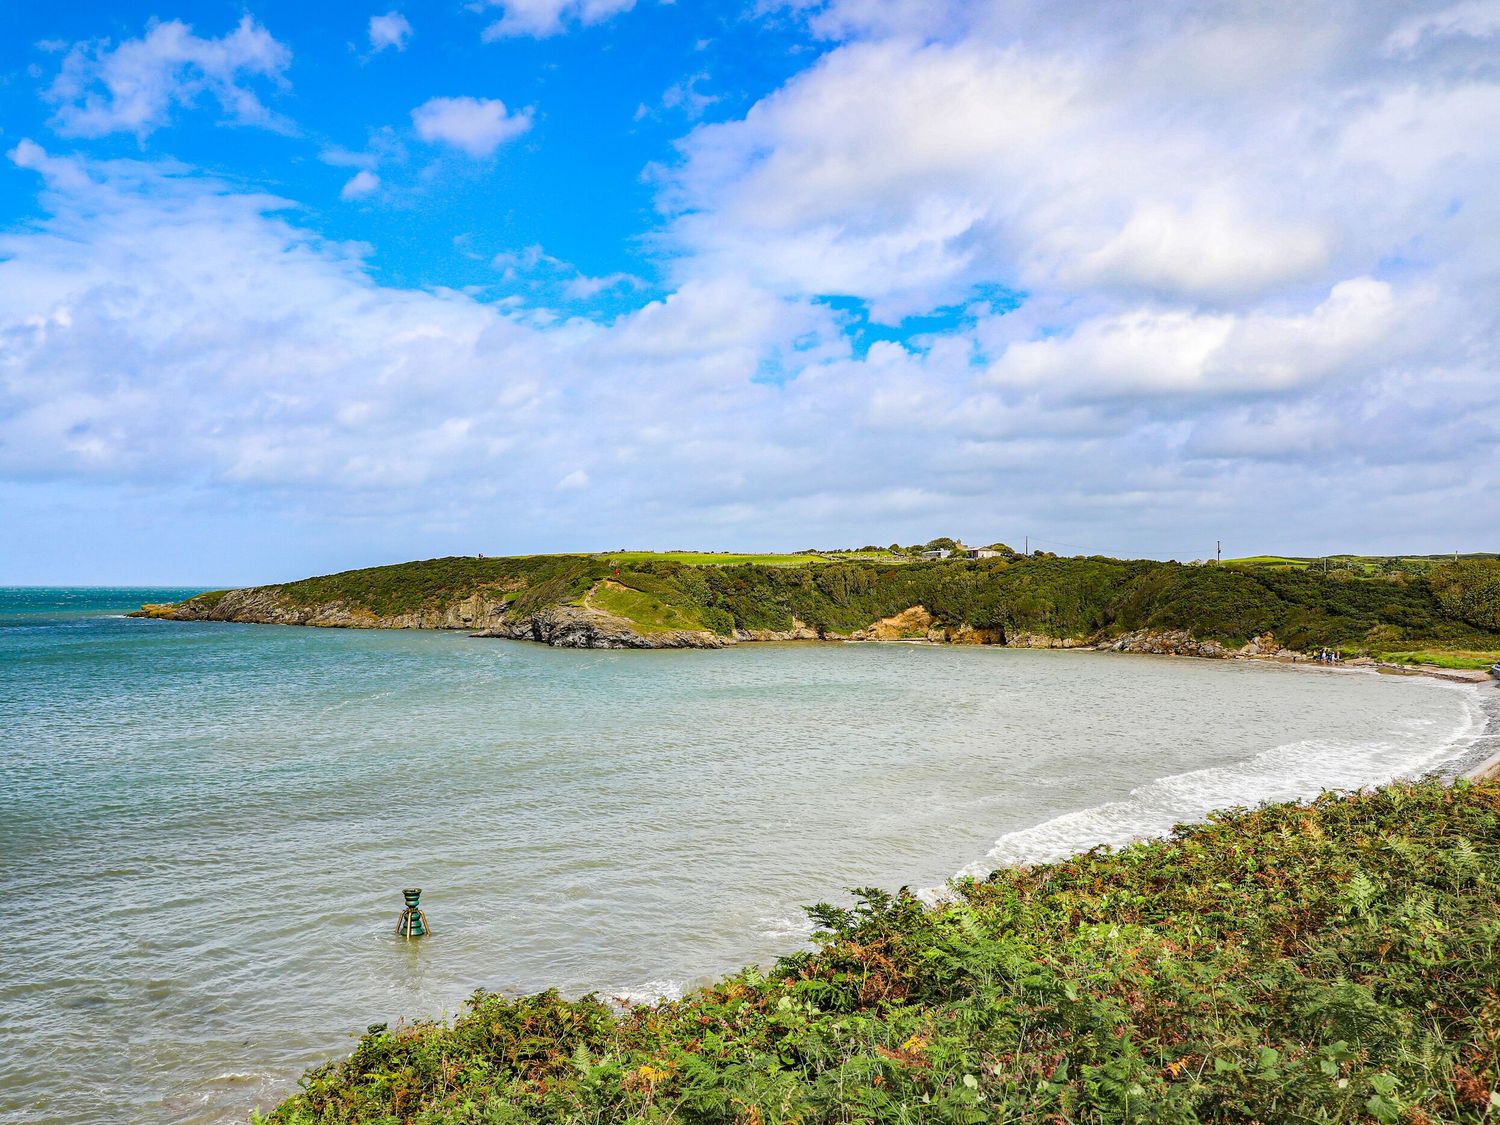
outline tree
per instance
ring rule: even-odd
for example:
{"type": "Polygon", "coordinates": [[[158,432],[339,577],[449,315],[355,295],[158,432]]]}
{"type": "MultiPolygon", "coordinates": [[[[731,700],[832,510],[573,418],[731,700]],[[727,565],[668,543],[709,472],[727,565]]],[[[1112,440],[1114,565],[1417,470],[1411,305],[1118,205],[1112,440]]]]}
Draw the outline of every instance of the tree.
{"type": "Polygon", "coordinates": [[[1500,560],[1475,559],[1446,564],[1436,569],[1432,575],[1431,584],[1444,614],[1486,631],[1500,631],[1500,560]]]}

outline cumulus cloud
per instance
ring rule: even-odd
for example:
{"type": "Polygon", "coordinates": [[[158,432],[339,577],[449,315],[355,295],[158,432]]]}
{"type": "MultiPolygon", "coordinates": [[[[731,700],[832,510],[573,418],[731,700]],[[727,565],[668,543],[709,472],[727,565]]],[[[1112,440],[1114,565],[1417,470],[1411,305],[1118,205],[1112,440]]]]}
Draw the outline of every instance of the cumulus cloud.
{"type": "Polygon", "coordinates": [[[633,7],[636,0],[489,0],[489,6],[502,8],[502,17],[486,26],[482,37],[487,41],[510,37],[528,36],[542,38],[562,33],[569,25],[586,25],[597,24],[633,7]]]}
{"type": "Polygon", "coordinates": [[[371,51],[376,54],[390,47],[398,51],[404,51],[407,43],[413,32],[413,28],[404,15],[395,10],[382,15],[371,16],[368,23],[368,35],[371,51]]]}
{"type": "Polygon", "coordinates": [[[1408,239],[1438,232],[1451,197],[1478,198],[1497,161],[1486,122],[1495,120],[1497,84],[1469,69],[1423,75],[1386,62],[1382,42],[1407,5],[1301,8],[1296,17],[1221,4],[1193,12],[1167,5],[1150,18],[1099,20],[1093,5],[1061,6],[1042,19],[1032,7],[972,6],[949,26],[914,6],[846,3],[820,7],[817,17],[852,36],[737,120],[698,128],[682,143],[683,161],[662,174],[683,270],[740,267],[778,291],[847,294],[871,301],[878,315],[897,317],[958,300],[976,284],[1001,283],[1016,289],[1235,306],[1368,273],[1408,239]],[[987,12],[998,25],[972,25],[987,12]]]}
{"type": "Polygon", "coordinates": [[[886,341],[855,354],[833,309],[731,276],[697,279],[612,321],[560,316],[546,325],[460,293],[389,288],[373,281],[358,248],[326,242],[293,222],[288,201],[241,192],[170,166],[61,158],[28,141],[11,158],[46,179],[47,223],[0,239],[0,477],[201,485],[229,493],[294,497],[325,520],[406,519],[414,527],[526,524],[530,544],[662,535],[779,543],[786,527],[822,529],[836,541],[894,527],[1044,528],[1073,543],[1116,529],[1102,548],[1164,550],[1206,519],[1236,519],[1246,535],[1276,533],[1279,504],[1335,534],[1378,512],[1393,539],[1420,530],[1427,510],[1393,501],[1389,488],[1468,488],[1461,518],[1477,529],[1500,513],[1484,481],[1494,469],[1498,390],[1473,342],[1446,350],[1412,349],[1399,311],[1436,298],[1377,279],[1353,279],[1320,295],[1306,312],[1186,314],[1152,306],[1084,322],[1050,348],[1012,315],[989,312],[919,348],[886,341]],[[1321,505],[1304,475],[1331,452],[1372,474],[1370,492],[1321,505]],[[1434,419],[1461,408],[1439,445],[1408,431],[1407,395],[1434,419]]]}
{"type": "Polygon", "coordinates": [[[378,189],[380,185],[380,177],[368,169],[359,171],[345,183],[340,193],[341,200],[351,200],[361,198],[369,195],[378,189]]]}
{"type": "MultiPolygon", "coordinates": [[[[1500,518],[1500,312],[1499,77],[1476,59],[1490,41],[1481,7],[1333,1],[1278,9],[1226,3],[1110,7],[1081,3],[989,5],[841,0],[799,8],[827,38],[822,56],[736,119],[693,129],[672,164],[656,170],[668,283],[617,316],[587,316],[565,300],[632,285],[583,275],[536,246],[495,259],[506,285],[546,284],[505,301],[377,284],[358,249],[322,240],[288,204],[163,164],[87,162],[18,143],[11,159],[45,179],[43,223],[0,236],[0,478],[196,483],[232,496],[294,497],[327,519],[527,528],[516,549],[644,541],[764,545],[904,539],[949,528],[987,540],[1021,532],[1109,551],[1193,556],[1231,526],[1249,547],[1405,549],[1486,542],[1500,518]]],[[[484,157],[530,125],[530,114],[474,99],[436,99],[412,113],[418,136],[484,157]]],[[[550,4],[562,24],[582,14],[550,4]]]]}
{"type": "Polygon", "coordinates": [[[53,125],[64,135],[95,137],[114,132],[132,132],[142,137],[170,123],[174,110],[197,105],[205,93],[217,102],[226,119],[237,124],[282,128],[285,123],[263,104],[254,89],[253,80],[262,78],[273,85],[284,85],[292,52],[247,14],[234,30],[218,38],[201,38],[183,21],[153,22],[142,37],[113,45],[105,38],[72,45],[46,95],[57,106],[53,125]]]}
{"type": "Polygon", "coordinates": [[[412,111],[411,116],[418,135],[425,141],[452,145],[477,158],[488,157],[503,143],[527,132],[532,126],[532,111],[528,108],[512,114],[501,100],[469,97],[434,97],[412,111]]]}
{"type": "Polygon", "coordinates": [[[1067,335],[1017,342],[1008,347],[990,369],[989,378],[1000,383],[1046,387],[1051,394],[1062,392],[1124,396],[1152,393],[1233,394],[1278,392],[1336,374],[1369,375],[1416,343],[1403,333],[1403,320],[1415,320],[1412,295],[1402,303],[1388,283],[1362,278],[1338,283],[1319,305],[1304,314],[1192,313],[1177,309],[1137,308],[1084,320],[1067,335]]]}

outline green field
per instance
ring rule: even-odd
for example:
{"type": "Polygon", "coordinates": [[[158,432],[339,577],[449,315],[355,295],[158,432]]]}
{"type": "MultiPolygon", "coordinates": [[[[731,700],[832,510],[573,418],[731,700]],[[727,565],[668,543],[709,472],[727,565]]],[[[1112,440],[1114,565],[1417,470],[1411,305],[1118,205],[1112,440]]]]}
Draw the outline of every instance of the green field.
{"type": "Polygon", "coordinates": [[[705,552],[673,552],[624,551],[597,554],[593,556],[611,565],[627,566],[647,562],[660,562],[691,566],[720,566],[743,565],[780,566],[803,566],[820,564],[829,561],[820,555],[802,554],[744,554],[705,552]]]}
{"type": "MultiPolygon", "coordinates": [[[[1366,574],[1393,573],[1421,573],[1441,565],[1456,561],[1453,554],[1428,555],[1369,556],[1343,554],[1339,555],[1298,557],[1269,555],[1251,556],[1224,560],[1223,565],[1275,569],[1323,569],[1366,574]]],[[[1497,556],[1492,553],[1459,553],[1458,560],[1494,560],[1497,556]]]]}
{"type": "Polygon", "coordinates": [[[593,556],[611,565],[625,566],[649,562],[663,562],[689,566],[721,566],[750,565],[788,567],[800,567],[825,564],[833,561],[875,559],[896,562],[908,561],[905,556],[896,556],[886,552],[853,552],[740,554],[724,552],[679,552],[621,551],[603,553],[593,556]]]}

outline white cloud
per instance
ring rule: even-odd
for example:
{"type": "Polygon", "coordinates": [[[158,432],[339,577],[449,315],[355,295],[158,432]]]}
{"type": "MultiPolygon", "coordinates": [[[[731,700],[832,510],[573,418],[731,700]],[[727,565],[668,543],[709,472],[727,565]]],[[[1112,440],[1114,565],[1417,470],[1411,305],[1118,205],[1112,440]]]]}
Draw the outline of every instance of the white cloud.
{"type": "Polygon", "coordinates": [[[1164,294],[1196,294],[1215,299],[1262,293],[1281,284],[1314,275],[1328,254],[1324,234],[1315,225],[1251,219],[1230,202],[1201,198],[1185,208],[1147,199],[1137,205],[1119,231],[1095,249],[1060,267],[1062,279],[1076,286],[1141,287],[1164,294]]]}
{"type": "Polygon", "coordinates": [[[559,296],[569,301],[589,301],[611,291],[620,292],[642,288],[646,284],[640,277],[620,271],[600,276],[586,275],[574,265],[547,253],[540,244],[532,244],[519,250],[499,252],[491,260],[491,266],[500,272],[501,279],[505,284],[530,290],[533,296],[545,301],[559,296]]]}
{"type": "Polygon", "coordinates": [[[669,87],[661,96],[660,103],[663,109],[680,109],[691,121],[701,117],[708,107],[720,100],[718,96],[706,93],[697,88],[699,83],[710,81],[712,76],[706,71],[701,71],[683,79],[669,87]]]}
{"type": "Polygon", "coordinates": [[[1368,375],[1400,357],[1392,352],[1392,341],[1401,339],[1402,320],[1417,302],[1410,294],[1403,305],[1389,284],[1364,277],[1341,282],[1307,313],[1243,315],[1143,308],[1086,319],[1067,335],[1012,343],[992,366],[989,378],[998,383],[1045,387],[1049,392],[1118,396],[1158,393],[1273,393],[1336,374],[1368,375]]]}
{"type": "Polygon", "coordinates": [[[565,283],[564,292],[568,298],[576,300],[590,300],[610,291],[632,290],[642,287],[644,283],[636,276],[623,272],[615,272],[610,274],[599,276],[590,276],[579,273],[565,283]]]}
{"type": "Polygon", "coordinates": [[[368,37],[372,52],[376,53],[392,47],[398,51],[404,51],[407,43],[413,32],[413,28],[404,15],[395,10],[382,15],[371,16],[368,25],[368,37]]]}
{"type": "Polygon", "coordinates": [[[528,36],[541,38],[559,34],[570,24],[590,25],[602,22],[617,14],[630,10],[636,0],[489,0],[489,6],[501,7],[503,15],[484,29],[483,38],[487,41],[508,37],[528,36]]]}
{"type": "Polygon", "coordinates": [[[379,188],[381,180],[378,175],[368,170],[360,170],[344,185],[340,193],[340,198],[347,201],[368,196],[379,188]]]}
{"type": "Polygon", "coordinates": [[[500,100],[469,97],[434,97],[413,110],[411,116],[418,135],[425,141],[447,144],[458,148],[477,158],[490,156],[503,143],[528,131],[532,124],[532,110],[528,108],[512,114],[500,100]]]}
{"type": "Polygon", "coordinates": [[[1494,38],[1500,31],[1500,0],[1467,0],[1461,3],[1434,11],[1418,13],[1401,22],[1386,39],[1386,48],[1395,53],[1410,52],[1426,39],[1437,40],[1465,37],[1476,39],[1494,38]]]}
{"type": "Polygon", "coordinates": [[[854,35],[737,120],[701,127],[682,142],[683,161],[661,173],[682,275],[738,268],[778,292],[848,294],[874,302],[876,315],[894,318],[962,299],[976,283],[1133,301],[1142,297],[1233,306],[1370,272],[1417,233],[1438,228],[1452,199],[1482,199],[1498,163],[1489,125],[1500,111],[1500,87],[1487,71],[1434,65],[1431,73],[1390,67],[1382,45],[1403,5],[1317,6],[1272,15],[1223,5],[1193,13],[1173,6],[1102,24],[1091,5],[1049,7],[1045,19],[1030,5],[943,8],[944,18],[910,5],[842,3],[818,7],[820,25],[854,35]]]}
{"type": "MultiPolygon", "coordinates": [[[[63,159],[22,141],[11,159],[45,177],[42,224],[0,235],[0,479],[124,482],[143,490],[194,487],[233,506],[305,510],[309,526],[399,528],[412,552],[430,527],[510,529],[515,550],[649,541],[778,546],[916,538],[949,528],[1002,539],[1018,530],[1114,552],[1199,555],[1224,526],[1248,545],[1397,549],[1486,541],[1500,521],[1500,278],[1499,77],[1480,61],[1489,39],[1470,15],[1427,24],[1397,53],[1387,46],[1403,24],[1450,8],[1347,0],[1289,8],[1175,3],[1118,8],[1107,22],[1094,4],[923,5],[847,0],[815,8],[827,52],[736,120],[694,129],[658,180],[670,274],[664,292],[617,316],[586,316],[567,303],[633,284],[584,274],[535,245],[495,258],[505,300],[378,285],[358,248],[324,242],[289,205],[167,165],[63,159]],[[865,315],[937,314],[906,342],[860,336],[865,315]]],[[[419,136],[485,156],[531,122],[495,103],[446,98],[412,114],[419,136]]],[[[330,153],[353,172],[376,163],[330,153]]],[[[562,26],[583,15],[555,5],[562,26]]]]}
{"type": "Polygon", "coordinates": [[[153,22],[143,37],[111,46],[107,39],[74,44],[46,95],[57,107],[53,124],[62,134],[95,137],[114,132],[132,132],[142,137],[170,123],[174,109],[195,106],[205,92],[215,98],[228,121],[241,124],[284,129],[285,124],[262,103],[250,84],[257,77],[282,86],[291,60],[291,51],[247,14],[234,30],[217,39],[200,37],[183,21],[153,22]]]}

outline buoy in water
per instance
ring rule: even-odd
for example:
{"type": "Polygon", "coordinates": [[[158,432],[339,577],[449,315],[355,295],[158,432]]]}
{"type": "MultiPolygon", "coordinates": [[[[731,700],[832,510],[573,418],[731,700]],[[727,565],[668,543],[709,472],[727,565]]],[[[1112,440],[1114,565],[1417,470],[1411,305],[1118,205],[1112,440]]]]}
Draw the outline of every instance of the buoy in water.
{"type": "Polygon", "coordinates": [[[430,932],[424,912],[419,908],[420,888],[404,889],[402,893],[406,904],[396,928],[397,935],[409,939],[427,936],[430,932]]]}

